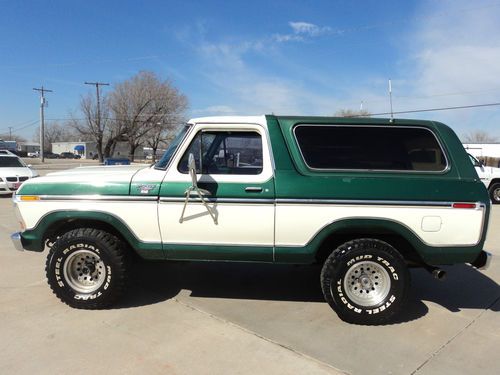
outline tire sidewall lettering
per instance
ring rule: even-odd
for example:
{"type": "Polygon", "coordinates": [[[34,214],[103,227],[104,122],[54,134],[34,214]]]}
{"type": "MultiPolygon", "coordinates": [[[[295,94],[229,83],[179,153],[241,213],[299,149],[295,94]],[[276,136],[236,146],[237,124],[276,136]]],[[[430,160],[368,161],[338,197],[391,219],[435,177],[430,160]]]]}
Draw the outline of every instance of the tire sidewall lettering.
{"type": "Polygon", "coordinates": [[[334,282],[335,286],[332,285],[331,289],[331,293],[336,295],[338,300],[349,310],[357,314],[362,314],[373,315],[378,314],[389,309],[397,299],[397,297],[394,293],[400,278],[396,269],[387,258],[379,255],[369,254],[357,254],[356,255],[346,254],[345,259],[341,263],[340,277],[334,282]],[[344,278],[349,270],[358,263],[367,260],[374,262],[383,267],[387,271],[390,276],[391,287],[388,296],[379,305],[370,307],[360,306],[350,300],[345,293],[343,284],[344,278]]]}
{"type": "Polygon", "coordinates": [[[79,242],[67,244],[60,253],[62,255],[57,257],[53,263],[53,270],[52,275],[61,291],[69,297],[76,300],[83,301],[95,300],[103,296],[110,288],[112,280],[112,269],[109,263],[105,252],[101,252],[98,246],[94,244],[86,242],[78,241],[79,242]],[[64,265],[67,260],[72,254],[79,250],[86,250],[94,253],[99,256],[104,263],[106,268],[106,278],[104,283],[97,290],[92,293],[84,293],[78,292],[71,288],[70,285],[66,282],[63,271],[64,265]]]}

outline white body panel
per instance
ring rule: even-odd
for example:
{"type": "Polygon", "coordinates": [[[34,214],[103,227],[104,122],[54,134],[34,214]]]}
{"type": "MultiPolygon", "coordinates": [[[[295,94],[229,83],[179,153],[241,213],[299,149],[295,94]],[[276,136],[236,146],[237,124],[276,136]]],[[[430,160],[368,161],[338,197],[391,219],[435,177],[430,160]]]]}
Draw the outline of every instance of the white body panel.
{"type": "Polygon", "coordinates": [[[160,219],[164,243],[191,244],[207,244],[273,246],[274,240],[274,205],[242,204],[215,204],[215,210],[218,221],[217,226],[201,203],[189,203],[187,207],[183,222],[179,223],[183,206],[183,202],[161,202],[159,207],[160,219]]]}
{"type": "Polygon", "coordinates": [[[135,236],[142,241],[147,242],[161,242],[161,239],[157,222],[157,201],[108,201],[92,200],[90,196],[88,200],[59,200],[23,201],[17,200],[17,204],[22,216],[27,229],[34,228],[40,219],[51,212],[69,210],[102,212],[111,214],[119,219],[128,226],[135,236]]]}
{"type": "Polygon", "coordinates": [[[311,203],[309,204],[278,204],[276,208],[276,246],[303,246],[310,242],[319,231],[326,226],[337,221],[350,218],[386,219],[403,225],[412,231],[425,243],[431,246],[474,245],[479,242],[484,218],[484,209],[433,208],[421,207],[352,205],[319,205],[311,203]],[[432,225],[427,224],[423,218],[431,218],[432,225]],[[441,219],[441,226],[436,225],[437,218],[441,219]]]}

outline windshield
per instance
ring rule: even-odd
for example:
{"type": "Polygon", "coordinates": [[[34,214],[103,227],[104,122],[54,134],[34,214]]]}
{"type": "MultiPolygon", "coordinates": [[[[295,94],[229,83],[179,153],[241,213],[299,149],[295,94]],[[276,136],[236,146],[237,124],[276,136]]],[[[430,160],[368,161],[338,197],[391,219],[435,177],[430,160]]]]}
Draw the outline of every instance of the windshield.
{"type": "Polygon", "coordinates": [[[16,157],[6,156],[0,156],[0,168],[3,167],[8,167],[21,168],[26,167],[22,161],[16,157]]]}
{"type": "Polygon", "coordinates": [[[190,127],[190,125],[185,125],[179,132],[175,138],[171,143],[166,151],[160,160],[155,164],[155,168],[161,169],[165,169],[168,165],[173,155],[184,138],[188,131],[190,127]]]}

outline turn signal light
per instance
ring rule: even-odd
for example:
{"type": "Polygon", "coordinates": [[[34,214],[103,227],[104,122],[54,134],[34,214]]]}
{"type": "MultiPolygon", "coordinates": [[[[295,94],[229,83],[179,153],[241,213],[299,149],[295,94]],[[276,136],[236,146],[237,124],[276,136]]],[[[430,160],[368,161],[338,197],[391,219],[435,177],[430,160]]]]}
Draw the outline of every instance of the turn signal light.
{"type": "Polygon", "coordinates": [[[38,196],[32,196],[26,195],[22,195],[21,197],[20,195],[20,200],[23,201],[36,201],[40,200],[40,197],[38,196]]]}

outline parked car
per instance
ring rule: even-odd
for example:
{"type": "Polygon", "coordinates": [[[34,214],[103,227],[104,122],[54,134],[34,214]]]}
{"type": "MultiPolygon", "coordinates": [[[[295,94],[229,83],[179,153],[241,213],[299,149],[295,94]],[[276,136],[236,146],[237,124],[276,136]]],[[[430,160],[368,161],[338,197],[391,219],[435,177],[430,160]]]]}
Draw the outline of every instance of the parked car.
{"type": "Polygon", "coordinates": [[[59,159],[60,157],[60,155],[56,153],[49,152],[45,152],[44,155],[45,158],[50,159],[59,159]]]}
{"type": "Polygon", "coordinates": [[[37,172],[33,170],[27,165],[16,155],[8,151],[0,151],[0,195],[6,195],[11,194],[19,188],[23,182],[31,178],[39,176],[37,172]]]}
{"type": "Polygon", "coordinates": [[[63,152],[58,156],[62,159],[80,159],[81,157],[80,155],[72,153],[73,152],[63,152]]]}
{"type": "Polygon", "coordinates": [[[486,166],[480,161],[473,156],[474,155],[469,154],[470,159],[474,166],[479,177],[489,191],[490,197],[493,204],[500,204],[500,168],[486,166]]]}
{"type": "Polygon", "coordinates": [[[231,261],[306,264],[322,264],[320,283],[325,299],[343,320],[358,324],[382,324],[392,321],[405,306],[410,286],[410,267],[422,267],[441,280],[445,272],[438,265],[469,264],[480,269],[488,266],[492,256],[483,250],[491,208],[490,199],[458,137],[448,126],[434,121],[392,119],[273,116],[221,117],[193,119],[184,127],[161,159],[152,166],[108,166],[79,168],[55,173],[26,182],[17,193],[14,200],[22,231],[11,235],[16,248],[40,252],[50,247],[46,262],[46,276],[51,289],[60,300],[74,308],[97,309],[112,305],[124,292],[134,254],[150,260],[231,261]]]}

